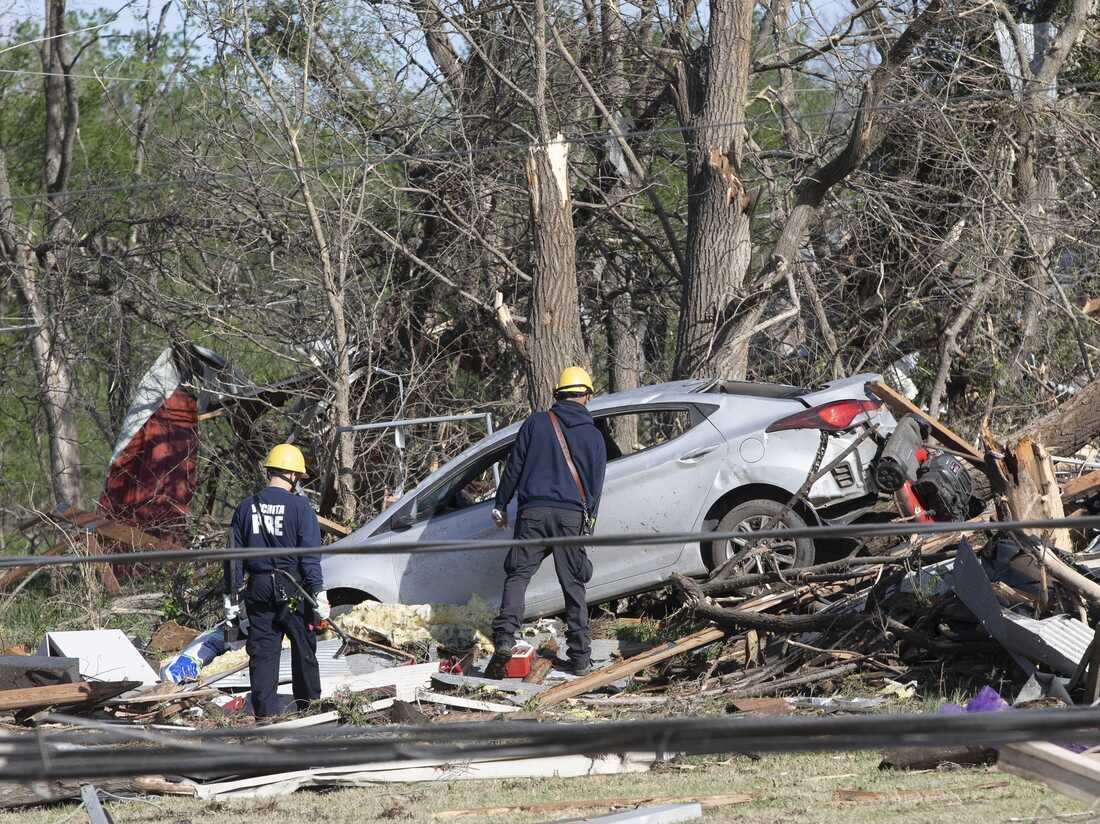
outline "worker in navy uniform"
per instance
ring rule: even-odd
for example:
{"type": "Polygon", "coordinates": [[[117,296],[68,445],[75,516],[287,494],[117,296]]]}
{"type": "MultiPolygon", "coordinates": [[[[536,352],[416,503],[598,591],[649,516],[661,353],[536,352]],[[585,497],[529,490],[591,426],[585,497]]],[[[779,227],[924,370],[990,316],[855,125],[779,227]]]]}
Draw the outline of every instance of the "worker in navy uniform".
{"type": "MultiPolygon", "coordinates": [[[[518,497],[518,512],[514,532],[516,540],[591,534],[603,486],[607,460],[606,442],[586,407],[593,394],[592,380],[584,369],[572,365],[563,371],[554,392],[555,401],[550,410],[533,413],[521,426],[496,493],[492,516],[498,527],[507,527],[507,506],[514,494],[518,497]],[[556,419],[569,453],[568,460],[560,442],[551,415],[556,419]]],[[[499,614],[493,623],[494,653],[485,674],[491,678],[502,678],[525,612],[525,595],[530,580],[546,557],[552,554],[565,601],[568,656],[567,668],[575,674],[584,674],[592,668],[585,585],[592,577],[592,565],[583,546],[542,547],[512,547],[505,560],[506,577],[499,614]]]]}
{"type": "MultiPolygon", "coordinates": [[[[320,697],[321,686],[316,651],[315,625],[329,617],[330,607],[324,588],[319,555],[311,554],[295,556],[279,555],[245,560],[244,571],[247,575],[244,603],[249,618],[248,651],[253,713],[258,720],[279,714],[280,705],[277,695],[280,657],[284,635],[290,638],[293,692],[297,711],[320,697]],[[316,602],[315,609],[287,577],[297,582],[316,602]]],[[[234,546],[257,548],[319,547],[321,542],[318,519],[307,500],[294,492],[297,480],[307,474],[302,452],[292,444],[279,444],[271,450],[265,463],[269,485],[240,504],[233,517],[231,527],[234,546]]]]}

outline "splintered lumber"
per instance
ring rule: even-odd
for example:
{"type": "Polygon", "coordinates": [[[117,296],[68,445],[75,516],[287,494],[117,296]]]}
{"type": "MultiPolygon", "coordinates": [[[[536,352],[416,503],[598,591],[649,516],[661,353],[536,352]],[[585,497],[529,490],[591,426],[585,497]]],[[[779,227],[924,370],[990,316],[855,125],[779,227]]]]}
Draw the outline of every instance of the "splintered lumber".
{"type": "Polygon", "coordinates": [[[902,415],[910,413],[927,423],[938,441],[951,449],[961,453],[975,463],[981,464],[984,459],[971,444],[940,421],[922,410],[892,388],[881,382],[873,382],[867,385],[871,392],[879,398],[894,412],[902,415]]]}
{"type": "MultiPolygon", "coordinates": [[[[36,567],[20,566],[16,566],[8,570],[0,579],[0,590],[5,590],[19,583],[36,569],[36,567]]],[[[50,556],[63,554],[71,548],[72,544],[68,541],[64,541],[50,547],[39,555],[42,556],[50,556]]]]}
{"type": "Polygon", "coordinates": [[[213,688],[207,689],[195,689],[191,690],[181,689],[159,694],[146,693],[130,697],[111,698],[107,703],[113,706],[168,703],[173,701],[212,698],[222,694],[220,690],[213,688]]]}
{"type": "Polygon", "coordinates": [[[1070,480],[1062,488],[1061,496],[1063,503],[1100,491],[1100,469],[1070,480]]]}
{"type": "Polygon", "coordinates": [[[42,707],[83,704],[94,706],[105,702],[123,693],[141,686],[140,681],[120,681],[118,682],[84,682],[0,691],[0,711],[8,711],[30,709],[42,707]]]}
{"type": "Polygon", "coordinates": [[[548,658],[539,657],[535,662],[529,674],[523,679],[525,683],[542,684],[547,676],[553,668],[553,661],[548,658]]]}
{"type": "Polygon", "coordinates": [[[510,713],[517,712],[519,708],[517,706],[466,698],[459,696],[442,694],[421,690],[416,693],[417,701],[431,703],[463,709],[493,713],[510,713]]]}
{"type": "Polygon", "coordinates": [[[567,682],[537,695],[532,702],[536,707],[545,708],[606,686],[637,673],[648,667],[723,639],[728,631],[719,627],[707,627],[673,642],[662,644],[638,655],[607,666],[582,677],[567,682]]]}
{"type": "MultiPolygon", "coordinates": [[[[1051,457],[1042,446],[1025,437],[1007,449],[1004,461],[1009,487],[1007,491],[1010,508],[1015,518],[1022,520],[1063,518],[1065,514],[1062,504],[1061,492],[1055,479],[1051,457]]],[[[1067,528],[1052,530],[1027,530],[1028,534],[1041,538],[1046,542],[1064,551],[1072,551],[1072,540],[1067,528]]]]}
{"type": "Polygon", "coordinates": [[[353,530],[343,525],[322,516],[317,516],[318,523],[322,530],[327,533],[342,536],[350,535],[353,530]]]}
{"type": "Polygon", "coordinates": [[[753,800],[753,796],[746,794],[727,794],[725,795],[693,796],[657,796],[624,798],[575,800],[566,802],[536,803],[437,811],[431,815],[436,819],[452,819],[466,817],[484,818],[489,816],[504,815],[515,813],[551,813],[571,810],[636,808],[641,806],[697,803],[704,807],[717,807],[747,803],[753,800]]]}
{"type": "Polygon", "coordinates": [[[1100,760],[1093,756],[1079,754],[1047,742],[1027,742],[1007,745],[1000,748],[997,768],[1002,771],[1044,784],[1067,796],[1090,804],[1100,797],[1100,760]]]}
{"type": "MultiPolygon", "coordinates": [[[[11,782],[0,782],[0,809],[43,804],[81,797],[82,781],[50,778],[37,780],[30,784],[11,782]]],[[[101,778],[96,780],[96,788],[107,792],[170,795],[195,795],[194,786],[187,783],[172,782],[161,776],[144,776],[133,778],[109,779],[101,778]]]]}
{"type": "Polygon", "coordinates": [[[1090,382],[1070,399],[1011,435],[1009,441],[1015,441],[1026,437],[1043,444],[1052,454],[1071,455],[1095,439],[1100,432],[1100,378],[1090,382]]]}

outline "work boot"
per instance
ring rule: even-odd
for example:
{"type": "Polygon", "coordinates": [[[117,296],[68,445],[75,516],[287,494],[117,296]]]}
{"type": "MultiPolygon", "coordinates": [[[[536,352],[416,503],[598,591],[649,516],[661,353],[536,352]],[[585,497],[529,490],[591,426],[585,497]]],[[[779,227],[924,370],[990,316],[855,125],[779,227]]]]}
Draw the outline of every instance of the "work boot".
{"type": "Polygon", "coordinates": [[[500,680],[506,678],[506,666],[512,656],[514,644],[509,645],[502,644],[495,646],[495,651],[488,664],[485,671],[485,677],[489,679],[500,680]]]}
{"type": "Polygon", "coordinates": [[[593,668],[590,661],[570,661],[570,672],[577,676],[585,676],[592,672],[593,668]]]}
{"type": "Polygon", "coordinates": [[[567,673],[580,677],[588,674],[592,672],[592,666],[590,660],[581,661],[570,659],[557,659],[555,662],[555,668],[567,673]]]}

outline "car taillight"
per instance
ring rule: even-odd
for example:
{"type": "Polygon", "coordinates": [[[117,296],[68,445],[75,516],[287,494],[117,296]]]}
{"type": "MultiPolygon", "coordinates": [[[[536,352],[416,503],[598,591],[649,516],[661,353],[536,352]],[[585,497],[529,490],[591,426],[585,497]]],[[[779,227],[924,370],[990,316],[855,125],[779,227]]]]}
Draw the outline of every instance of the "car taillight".
{"type": "Polygon", "coordinates": [[[882,405],[879,401],[850,399],[827,403],[778,420],[766,428],[766,432],[772,432],[797,429],[816,429],[828,431],[839,431],[849,428],[858,415],[876,410],[882,405]]]}

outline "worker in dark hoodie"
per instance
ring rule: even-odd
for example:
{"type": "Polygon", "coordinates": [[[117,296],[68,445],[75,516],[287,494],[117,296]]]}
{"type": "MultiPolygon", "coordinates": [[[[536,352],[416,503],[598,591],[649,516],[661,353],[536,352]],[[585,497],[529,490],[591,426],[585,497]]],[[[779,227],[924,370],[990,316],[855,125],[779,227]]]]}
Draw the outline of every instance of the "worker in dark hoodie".
{"type": "MultiPolygon", "coordinates": [[[[605,440],[586,407],[593,394],[592,379],[584,369],[573,365],[563,370],[554,392],[555,401],[550,410],[533,413],[521,426],[497,490],[492,517],[499,528],[508,527],[507,506],[514,494],[518,496],[518,511],[514,532],[515,539],[541,539],[592,534],[604,481],[607,459],[605,440]]],[[[525,595],[530,580],[546,557],[552,553],[566,608],[568,670],[581,676],[592,669],[585,586],[592,576],[592,565],[583,546],[535,546],[512,547],[505,560],[506,577],[499,614],[492,625],[495,651],[485,674],[491,678],[503,678],[525,610],[525,595]]]]}

